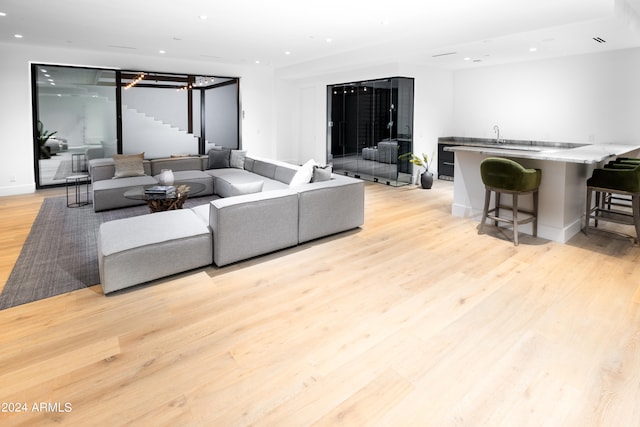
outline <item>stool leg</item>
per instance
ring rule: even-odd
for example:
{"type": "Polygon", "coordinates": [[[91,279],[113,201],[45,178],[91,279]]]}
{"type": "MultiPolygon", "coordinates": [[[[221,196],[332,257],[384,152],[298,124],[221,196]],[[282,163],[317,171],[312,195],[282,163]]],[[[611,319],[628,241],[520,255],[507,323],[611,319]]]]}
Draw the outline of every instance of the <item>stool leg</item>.
{"type": "Polygon", "coordinates": [[[518,247],[518,194],[514,192],[513,197],[513,225],[514,241],[514,245],[518,247]]]}
{"type": "Polygon", "coordinates": [[[533,207],[534,217],[532,225],[533,237],[537,237],[538,214],[538,207],[539,199],[538,190],[533,191],[533,207]]]}
{"type": "Polygon", "coordinates": [[[595,205],[596,209],[594,213],[594,227],[598,227],[598,219],[597,219],[599,212],[600,206],[601,192],[599,191],[595,191],[595,205]]]}
{"type": "MultiPolygon", "coordinates": [[[[500,191],[496,191],[495,202],[495,216],[498,217],[500,216],[501,192],[500,194],[500,191]]],[[[498,227],[497,226],[499,225],[499,221],[497,220],[494,221],[494,226],[498,227]]]]}
{"type": "Polygon", "coordinates": [[[636,236],[635,243],[640,243],[640,196],[636,195],[632,195],[632,200],[633,218],[636,232],[636,236]]]}
{"type": "Polygon", "coordinates": [[[592,195],[592,191],[590,187],[587,187],[586,202],[586,208],[585,223],[584,232],[586,236],[588,234],[588,230],[590,226],[590,217],[591,209],[592,195]]]}
{"type": "Polygon", "coordinates": [[[481,234],[483,230],[488,214],[489,207],[491,194],[491,190],[489,190],[486,186],[485,188],[485,198],[483,212],[478,234],[481,234]]]}

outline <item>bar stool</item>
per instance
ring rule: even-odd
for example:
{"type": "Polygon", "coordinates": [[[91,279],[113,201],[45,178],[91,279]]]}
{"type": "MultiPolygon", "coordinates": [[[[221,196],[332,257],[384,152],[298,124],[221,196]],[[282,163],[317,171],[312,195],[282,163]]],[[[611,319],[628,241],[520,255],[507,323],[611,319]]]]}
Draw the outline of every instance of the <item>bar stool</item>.
{"type": "MultiPolygon", "coordinates": [[[[606,206],[610,210],[611,206],[624,207],[622,208],[632,209],[632,201],[631,197],[623,195],[616,195],[609,193],[605,193],[601,200],[602,207],[606,206]]],[[[622,157],[617,157],[616,159],[607,163],[603,168],[620,169],[632,169],[639,165],[640,165],[640,159],[636,158],[622,157]]]]}
{"type": "Polygon", "coordinates": [[[600,221],[629,225],[633,226],[635,230],[635,236],[612,230],[601,229],[604,231],[631,238],[637,245],[640,234],[640,164],[635,166],[622,168],[605,167],[594,170],[592,176],[587,181],[586,211],[584,233],[588,235],[588,230],[597,228],[600,221]],[[612,200],[618,200],[622,197],[629,200],[630,204],[623,204],[613,203],[612,200]],[[631,212],[612,208],[612,206],[631,208],[631,212]],[[596,202],[592,204],[594,192],[596,202]],[[593,219],[594,225],[590,226],[593,219]]]}
{"type": "Polygon", "coordinates": [[[499,222],[506,222],[513,225],[514,245],[518,246],[518,228],[520,224],[532,223],[534,237],[537,237],[538,191],[541,180],[541,169],[528,169],[511,159],[490,157],[483,160],[480,166],[482,180],[485,186],[485,200],[482,218],[478,234],[482,233],[487,218],[493,220],[497,228],[499,222]],[[518,196],[531,194],[533,198],[533,210],[525,210],[518,207],[518,196]],[[505,206],[501,204],[501,193],[512,194],[512,206],[505,206]],[[489,209],[491,192],[495,192],[495,208],[489,209]],[[500,216],[500,209],[506,209],[512,212],[511,217],[500,216]],[[528,214],[525,219],[520,219],[519,214],[528,214]]]}

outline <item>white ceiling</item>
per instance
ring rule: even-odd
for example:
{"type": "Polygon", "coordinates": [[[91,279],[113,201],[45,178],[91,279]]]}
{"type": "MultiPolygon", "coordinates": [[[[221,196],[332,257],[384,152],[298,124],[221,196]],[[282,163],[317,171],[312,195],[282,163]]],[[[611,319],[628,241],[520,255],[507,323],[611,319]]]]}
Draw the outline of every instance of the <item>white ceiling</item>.
{"type": "Polygon", "coordinates": [[[201,0],[157,0],[153,2],[114,0],[0,0],[0,34],[0,43],[31,44],[237,64],[274,67],[284,76],[296,77],[379,63],[405,62],[457,69],[527,60],[614,50],[640,46],[640,0],[314,0],[243,0],[223,1],[201,0]],[[606,43],[595,42],[594,37],[601,37],[606,43]],[[22,39],[14,38],[14,34],[22,34],[22,39]]]}

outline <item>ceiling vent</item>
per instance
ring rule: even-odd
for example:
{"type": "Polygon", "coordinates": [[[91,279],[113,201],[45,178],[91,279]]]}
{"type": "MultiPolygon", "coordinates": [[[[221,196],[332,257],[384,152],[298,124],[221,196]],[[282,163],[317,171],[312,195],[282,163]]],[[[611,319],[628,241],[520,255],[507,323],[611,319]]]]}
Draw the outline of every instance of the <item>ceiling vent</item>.
{"type": "Polygon", "coordinates": [[[600,37],[594,37],[593,40],[599,43],[606,43],[606,41],[600,37]]]}

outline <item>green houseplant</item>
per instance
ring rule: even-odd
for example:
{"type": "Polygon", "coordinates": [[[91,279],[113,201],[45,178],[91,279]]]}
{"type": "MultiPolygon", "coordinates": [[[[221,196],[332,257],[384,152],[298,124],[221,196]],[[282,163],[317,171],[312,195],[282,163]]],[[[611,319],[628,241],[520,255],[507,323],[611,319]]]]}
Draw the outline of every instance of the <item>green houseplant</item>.
{"type": "Polygon", "coordinates": [[[51,156],[50,149],[46,146],[46,142],[54,135],[58,132],[56,131],[50,132],[44,129],[44,125],[39,119],[37,126],[38,134],[37,138],[39,146],[39,155],[41,159],[49,159],[51,156]]]}
{"type": "Polygon", "coordinates": [[[427,154],[423,153],[421,157],[413,153],[409,152],[401,155],[397,158],[400,160],[409,160],[413,164],[422,168],[424,168],[424,172],[421,173],[420,176],[421,187],[424,189],[431,189],[433,182],[433,174],[429,170],[430,167],[433,160],[434,155],[433,153],[430,159],[427,154]]]}

